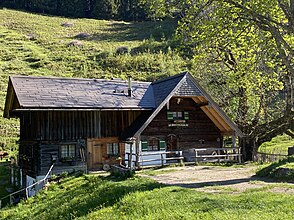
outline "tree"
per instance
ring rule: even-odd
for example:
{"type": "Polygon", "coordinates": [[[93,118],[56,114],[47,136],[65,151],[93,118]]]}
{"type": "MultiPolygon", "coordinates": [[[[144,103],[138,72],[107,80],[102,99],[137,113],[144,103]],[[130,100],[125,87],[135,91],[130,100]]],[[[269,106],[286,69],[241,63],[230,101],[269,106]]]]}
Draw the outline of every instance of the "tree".
{"type": "Polygon", "coordinates": [[[205,81],[207,86],[213,88],[215,96],[224,107],[228,106],[233,111],[229,112],[246,135],[240,141],[245,159],[252,159],[260,144],[283,132],[291,134],[294,129],[293,120],[293,79],[294,73],[293,69],[294,27],[294,0],[201,0],[196,1],[185,1],[187,7],[181,12],[184,16],[178,28],[177,38],[182,44],[182,51],[193,60],[192,65],[196,66],[195,71],[200,78],[205,81]]]}

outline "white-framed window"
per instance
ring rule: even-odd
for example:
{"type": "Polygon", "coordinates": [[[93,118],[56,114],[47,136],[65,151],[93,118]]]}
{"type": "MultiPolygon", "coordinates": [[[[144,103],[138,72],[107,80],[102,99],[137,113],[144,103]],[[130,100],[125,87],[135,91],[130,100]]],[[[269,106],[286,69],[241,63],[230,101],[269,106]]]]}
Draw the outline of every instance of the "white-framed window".
{"type": "Polygon", "coordinates": [[[167,114],[167,119],[170,120],[189,120],[189,112],[185,111],[168,111],[167,114]]]}
{"type": "Polygon", "coordinates": [[[107,143],[107,155],[114,156],[120,155],[119,154],[119,144],[117,143],[107,143]]]}
{"type": "Polygon", "coordinates": [[[62,144],[60,147],[60,157],[63,158],[74,158],[76,155],[76,145],[74,144],[62,144]]]}

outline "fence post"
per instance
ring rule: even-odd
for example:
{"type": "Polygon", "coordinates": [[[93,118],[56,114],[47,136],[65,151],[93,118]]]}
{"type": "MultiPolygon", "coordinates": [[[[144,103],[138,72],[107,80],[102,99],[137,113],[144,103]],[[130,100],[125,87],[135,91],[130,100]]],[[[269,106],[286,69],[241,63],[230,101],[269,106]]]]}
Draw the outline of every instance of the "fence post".
{"type": "Polygon", "coordinates": [[[139,170],[140,168],[140,160],[139,162],[140,158],[138,153],[136,153],[136,165],[138,168],[139,170]]]}
{"type": "Polygon", "coordinates": [[[25,188],[26,199],[28,199],[28,188],[25,188]]]}
{"type": "Polygon", "coordinates": [[[0,210],[2,207],[2,200],[0,200],[0,210]]]}
{"type": "Polygon", "coordinates": [[[164,164],[164,160],[162,152],[161,154],[161,165],[163,168],[164,164]]]}
{"type": "MultiPolygon", "coordinates": [[[[217,153],[218,151],[218,156],[220,155],[220,150],[218,148],[217,153]]],[[[220,164],[220,157],[218,157],[218,164],[219,162],[220,164]]]]}
{"type": "Polygon", "coordinates": [[[180,159],[180,163],[182,166],[184,162],[182,158],[182,151],[179,151],[179,154],[181,158],[180,159]]]}
{"type": "Polygon", "coordinates": [[[238,159],[239,163],[241,163],[241,159],[240,148],[238,148],[238,159]]]}
{"type": "Polygon", "coordinates": [[[12,195],[8,196],[10,197],[10,205],[13,205],[13,200],[12,195]]]}
{"type": "Polygon", "coordinates": [[[197,163],[198,153],[196,149],[195,150],[195,163],[197,163]]]}

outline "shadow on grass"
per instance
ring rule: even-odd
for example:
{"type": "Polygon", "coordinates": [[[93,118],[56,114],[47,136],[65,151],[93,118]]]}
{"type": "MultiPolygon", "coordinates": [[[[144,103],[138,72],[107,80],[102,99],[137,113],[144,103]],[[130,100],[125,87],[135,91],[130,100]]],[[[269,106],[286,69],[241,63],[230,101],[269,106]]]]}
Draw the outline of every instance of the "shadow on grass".
{"type": "Polygon", "coordinates": [[[132,23],[114,22],[111,24],[109,24],[109,27],[102,30],[102,33],[96,33],[85,38],[83,40],[94,41],[110,41],[114,42],[129,41],[141,41],[147,39],[153,38],[156,40],[167,39],[171,38],[175,31],[177,23],[176,21],[159,21],[157,22],[140,22],[132,23]]]}
{"type": "MultiPolygon", "coordinates": [[[[152,190],[156,188],[160,188],[165,186],[154,181],[137,177],[128,179],[110,176],[105,177],[89,176],[80,177],[83,184],[72,184],[72,187],[61,190],[57,190],[56,195],[51,203],[43,206],[43,208],[37,208],[38,212],[32,213],[32,215],[37,216],[46,213],[46,219],[55,219],[61,216],[65,219],[69,219],[73,217],[81,217],[87,215],[92,209],[99,209],[115,205],[115,204],[119,203],[122,198],[131,193],[137,192],[148,191],[152,190]],[[47,211],[49,206],[51,211],[47,211]],[[74,202],[70,200],[78,200],[74,202]],[[65,206],[65,208],[63,204],[69,204],[65,206]]],[[[62,188],[62,185],[71,185],[71,180],[69,179],[64,182],[60,187],[62,188]]]]}
{"type": "Polygon", "coordinates": [[[290,163],[294,163],[294,156],[272,163],[269,165],[263,168],[256,173],[258,175],[256,176],[265,177],[271,177],[276,179],[281,180],[292,182],[294,181],[294,171],[290,169],[284,168],[285,173],[284,171],[283,173],[283,168],[281,168],[282,166],[287,164],[290,163]]]}

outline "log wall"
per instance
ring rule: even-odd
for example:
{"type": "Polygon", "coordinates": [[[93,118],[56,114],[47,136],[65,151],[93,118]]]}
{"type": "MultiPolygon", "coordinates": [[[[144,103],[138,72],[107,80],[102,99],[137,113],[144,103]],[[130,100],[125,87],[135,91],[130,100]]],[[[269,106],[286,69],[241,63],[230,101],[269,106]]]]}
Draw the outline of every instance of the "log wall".
{"type": "Polygon", "coordinates": [[[60,141],[65,140],[67,141],[81,139],[120,136],[121,134],[141,113],[140,111],[67,111],[51,111],[49,112],[23,112],[20,117],[20,140],[23,141],[33,140],[60,141]]]}
{"type": "Polygon", "coordinates": [[[180,104],[177,104],[177,98],[171,98],[168,111],[166,105],[141,134],[141,140],[147,140],[150,138],[155,137],[161,140],[166,140],[168,143],[168,135],[174,134],[178,140],[177,146],[178,150],[183,150],[192,148],[213,147],[221,147],[222,143],[222,136],[220,131],[208,117],[194,101],[190,98],[181,98],[180,104]],[[175,121],[167,119],[167,111],[184,112],[189,112],[189,119],[183,123],[189,126],[174,126],[172,127],[168,125],[175,123],[173,122],[175,121]]]}

